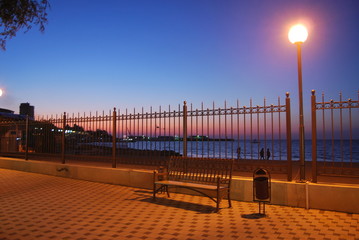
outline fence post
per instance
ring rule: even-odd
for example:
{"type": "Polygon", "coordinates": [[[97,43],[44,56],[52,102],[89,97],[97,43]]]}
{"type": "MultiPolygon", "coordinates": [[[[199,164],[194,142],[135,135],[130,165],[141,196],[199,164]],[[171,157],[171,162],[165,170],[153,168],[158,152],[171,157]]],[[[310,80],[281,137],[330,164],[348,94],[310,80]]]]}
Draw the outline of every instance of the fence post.
{"type": "Polygon", "coordinates": [[[116,168],[116,137],[117,128],[116,123],[117,116],[116,112],[116,108],[114,108],[113,113],[113,117],[112,122],[113,120],[112,138],[112,168],[116,168]]]}
{"type": "Polygon", "coordinates": [[[289,93],[288,91],[286,94],[286,129],[287,147],[287,179],[288,181],[292,181],[292,148],[291,129],[291,110],[289,93]]]}
{"type": "Polygon", "coordinates": [[[25,160],[28,160],[28,140],[29,136],[28,138],[29,132],[29,117],[30,116],[26,115],[26,126],[25,130],[26,128],[25,133],[26,136],[25,141],[25,160]]]}
{"type": "Polygon", "coordinates": [[[311,102],[311,106],[312,124],[312,171],[312,182],[316,183],[317,181],[317,132],[316,121],[317,123],[316,116],[316,101],[315,90],[312,90],[311,102]]]}
{"type": "Polygon", "coordinates": [[[187,157],[187,108],[186,101],[184,101],[183,110],[183,156],[186,157],[187,157]]]}
{"type": "Polygon", "coordinates": [[[61,156],[62,164],[65,164],[65,136],[66,120],[66,112],[64,112],[63,117],[63,124],[62,139],[62,152],[61,156]]]}

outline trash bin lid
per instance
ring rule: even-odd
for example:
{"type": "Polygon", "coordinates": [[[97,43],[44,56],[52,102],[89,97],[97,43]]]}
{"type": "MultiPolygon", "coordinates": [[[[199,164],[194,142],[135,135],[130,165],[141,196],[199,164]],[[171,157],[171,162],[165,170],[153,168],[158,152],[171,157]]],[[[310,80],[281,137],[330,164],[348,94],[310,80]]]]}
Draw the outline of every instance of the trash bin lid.
{"type": "Polygon", "coordinates": [[[255,171],[255,174],[260,175],[265,175],[268,173],[263,169],[259,169],[255,171]]]}
{"type": "Polygon", "coordinates": [[[254,181],[267,181],[268,179],[268,177],[258,177],[254,178],[254,181]]]}

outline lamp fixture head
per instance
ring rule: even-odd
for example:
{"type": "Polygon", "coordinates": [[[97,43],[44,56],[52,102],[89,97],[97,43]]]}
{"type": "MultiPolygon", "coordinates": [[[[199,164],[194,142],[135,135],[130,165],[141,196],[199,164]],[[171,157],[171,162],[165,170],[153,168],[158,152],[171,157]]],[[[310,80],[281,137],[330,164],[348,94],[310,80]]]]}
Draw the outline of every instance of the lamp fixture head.
{"type": "Polygon", "coordinates": [[[289,29],[288,37],[290,42],[294,44],[295,43],[301,43],[305,42],[308,36],[308,32],[305,26],[300,24],[299,24],[292,26],[290,30],[289,29]]]}

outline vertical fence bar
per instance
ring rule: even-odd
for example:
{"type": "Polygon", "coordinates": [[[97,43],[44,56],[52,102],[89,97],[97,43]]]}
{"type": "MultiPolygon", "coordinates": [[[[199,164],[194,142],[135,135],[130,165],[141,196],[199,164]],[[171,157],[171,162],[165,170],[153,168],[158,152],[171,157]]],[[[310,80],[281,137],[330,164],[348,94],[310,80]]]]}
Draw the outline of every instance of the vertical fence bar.
{"type": "MultiPolygon", "coordinates": [[[[196,109],[196,134],[199,135],[198,132],[198,109],[196,109]]],[[[198,140],[200,139],[196,138],[196,157],[198,157],[198,140]]]]}
{"type": "Polygon", "coordinates": [[[25,133],[26,136],[25,141],[25,160],[28,160],[28,147],[29,131],[29,117],[30,116],[26,115],[26,125],[25,130],[26,128],[25,133]]]}
{"type": "Polygon", "coordinates": [[[219,154],[219,158],[221,158],[221,138],[220,140],[221,136],[221,108],[218,108],[218,139],[219,139],[218,143],[219,151],[218,149],[219,154]]]}
{"type": "Polygon", "coordinates": [[[189,152],[191,157],[193,157],[193,150],[192,152],[193,148],[193,105],[191,102],[190,107],[190,132],[189,130],[190,134],[190,143],[189,152]]]}
{"type": "Polygon", "coordinates": [[[201,123],[202,127],[201,125],[202,139],[201,143],[202,155],[202,159],[204,156],[204,135],[205,137],[204,130],[204,114],[203,101],[201,104],[201,123]]]}
{"type": "Polygon", "coordinates": [[[186,157],[187,157],[187,106],[186,101],[184,101],[183,110],[183,156],[186,157]]]}
{"type": "Polygon", "coordinates": [[[117,133],[116,135],[117,130],[117,126],[116,124],[117,114],[116,109],[115,107],[113,111],[112,122],[112,168],[116,168],[116,139],[117,133]]]}
{"type": "MultiPolygon", "coordinates": [[[[280,112],[282,111],[278,111],[278,127],[279,131],[278,132],[279,136],[278,140],[279,138],[279,160],[282,160],[282,143],[281,139],[282,141],[281,136],[282,138],[281,130],[282,126],[281,128],[281,116],[280,112]]],[[[278,106],[280,106],[280,97],[278,97],[278,106]]]]}
{"type": "MultiPolygon", "coordinates": [[[[120,140],[123,141],[124,141],[124,125],[123,118],[124,120],[123,113],[121,115],[121,109],[118,109],[118,114],[117,112],[118,118],[118,128],[120,132],[119,135],[120,140]]],[[[120,162],[122,161],[120,158],[120,162]]]]}
{"type": "Polygon", "coordinates": [[[339,105],[340,109],[339,108],[340,114],[340,121],[339,119],[340,123],[340,148],[341,162],[341,166],[344,167],[344,157],[343,140],[343,107],[342,94],[340,91],[340,101],[339,105]]]}
{"type": "Polygon", "coordinates": [[[239,122],[239,115],[240,117],[239,112],[240,110],[239,105],[239,101],[237,98],[237,142],[238,140],[237,145],[237,159],[240,159],[241,157],[241,152],[240,137],[239,122]]]}
{"type": "Polygon", "coordinates": [[[326,130],[325,111],[324,96],[324,92],[322,92],[322,132],[323,138],[322,136],[323,148],[323,156],[324,166],[326,166],[326,158],[327,160],[326,154],[327,156],[326,151],[326,130]]]}
{"type": "Polygon", "coordinates": [[[271,104],[271,109],[270,107],[271,111],[271,145],[272,157],[272,161],[274,158],[274,118],[273,120],[274,111],[273,104],[271,104]]]}
{"type": "Polygon", "coordinates": [[[145,126],[146,138],[147,138],[145,143],[145,147],[146,151],[150,148],[151,148],[151,131],[150,133],[151,129],[150,131],[149,126],[151,123],[152,122],[148,123],[148,122],[150,118],[149,114],[147,111],[145,114],[145,126]]]}
{"type": "MultiPolygon", "coordinates": [[[[212,118],[213,116],[212,121],[212,132],[214,138],[215,136],[215,104],[213,100],[212,111],[212,115],[213,113],[212,118]]],[[[216,157],[215,154],[216,153],[215,148],[215,141],[212,141],[213,151],[213,157],[216,157]]]]}
{"type": "MultiPolygon", "coordinates": [[[[137,133],[135,134],[137,141],[136,140],[137,148],[137,149],[141,149],[139,141],[140,139],[140,134],[141,136],[140,131],[140,114],[139,111],[135,116],[135,120],[133,121],[136,121],[136,116],[137,114],[137,133]]],[[[135,107],[134,109],[134,115],[135,113],[135,107]]],[[[143,138],[141,142],[143,143],[143,138]]]]}
{"type": "Polygon", "coordinates": [[[246,134],[246,108],[244,105],[243,110],[244,114],[243,115],[243,132],[244,148],[243,155],[244,155],[243,159],[244,159],[248,158],[246,156],[246,150],[247,152],[246,148],[247,144],[246,143],[247,139],[246,134]]]}
{"type": "Polygon", "coordinates": [[[312,126],[312,182],[315,183],[317,182],[317,129],[316,110],[316,101],[315,90],[312,90],[311,102],[311,106],[312,126]]]}
{"type": "MultiPolygon", "coordinates": [[[[181,123],[181,107],[179,103],[178,105],[178,113],[177,117],[178,131],[177,129],[178,137],[178,142],[177,140],[178,150],[180,153],[181,149],[181,144],[182,142],[182,152],[183,150],[183,138],[181,142],[181,125],[182,125],[182,131],[183,131],[183,124],[182,124],[181,123]]],[[[185,113],[183,112],[182,112],[183,114],[185,113]]],[[[176,130],[176,129],[177,128],[173,129],[176,130]]],[[[174,121],[176,120],[175,118],[174,121]]],[[[183,119],[182,120],[183,122],[183,119]]]]}
{"type": "Polygon", "coordinates": [[[155,146],[154,150],[157,150],[157,113],[155,110],[154,114],[155,122],[155,134],[154,138],[153,138],[155,142],[155,146]]]}
{"type": "MultiPolygon", "coordinates": [[[[225,100],[224,105],[224,130],[225,140],[224,138],[225,142],[225,158],[227,158],[227,137],[228,139],[227,132],[227,105],[225,100]]],[[[218,127],[221,128],[221,126],[218,127]]],[[[221,135],[220,138],[221,140],[221,135]]]]}
{"type": "Polygon", "coordinates": [[[153,136],[153,113],[152,106],[150,107],[149,122],[150,120],[149,126],[150,124],[149,128],[149,132],[150,146],[150,150],[153,150],[153,139],[154,141],[153,136]]]}
{"type": "MultiPolygon", "coordinates": [[[[256,141],[257,149],[257,159],[260,159],[259,152],[260,154],[260,113],[259,115],[260,108],[258,104],[256,108],[257,114],[256,113],[257,123],[257,138],[253,141],[256,141]]],[[[253,142],[250,144],[253,145],[253,142]]],[[[266,159],[265,155],[264,158],[265,159],[266,159]]],[[[265,148],[264,151],[266,150],[265,148]]]]}
{"type": "Polygon", "coordinates": [[[66,112],[64,112],[63,117],[63,124],[62,139],[62,154],[61,156],[62,164],[65,164],[65,136],[66,120],[66,112]]]}
{"type": "Polygon", "coordinates": [[[287,91],[286,96],[286,122],[287,146],[287,179],[288,181],[292,181],[292,149],[291,130],[291,109],[289,93],[287,91]]]}
{"type": "Polygon", "coordinates": [[[266,152],[266,157],[264,157],[268,160],[269,160],[271,159],[267,156],[269,156],[267,151],[270,150],[267,147],[267,129],[266,124],[267,126],[266,119],[266,114],[267,110],[266,105],[266,98],[264,98],[263,116],[264,121],[263,125],[264,123],[264,148],[266,152]]]}
{"type": "Polygon", "coordinates": [[[145,136],[144,129],[144,119],[146,119],[145,122],[146,120],[146,124],[147,126],[147,114],[145,118],[144,112],[144,108],[142,106],[141,115],[141,127],[142,137],[141,146],[143,151],[144,147],[144,142],[146,142],[147,145],[147,139],[145,140],[145,139],[147,136],[147,131],[146,129],[146,134],[145,136]]]}
{"type": "Polygon", "coordinates": [[[208,137],[207,142],[207,156],[210,156],[210,144],[209,140],[210,132],[210,119],[209,115],[210,116],[209,112],[210,112],[209,108],[207,108],[207,133],[208,137]]]}
{"type": "Polygon", "coordinates": [[[334,137],[335,139],[334,132],[334,101],[332,100],[330,101],[331,115],[331,161],[332,159],[331,165],[334,166],[334,162],[335,160],[334,155],[335,157],[334,146],[334,137]]]}
{"type": "MultiPolygon", "coordinates": [[[[233,109],[231,106],[230,110],[231,118],[230,117],[231,121],[230,120],[231,124],[231,128],[230,126],[231,130],[231,151],[232,155],[231,153],[231,158],[234,159],[234,140],[233,125],[233,109]]],[[[237,152],[238,154],[238,151],[237,152]]]]}
{"type": "Polygon", "coordinates": [[[159,131],[157,138],[157,142],[158,140],[159,142],[158,150],[161,151],[161,145],[162,147],[165,142],[166,141],[162,141],[164,140],[159,137],[162,135],[162,114],[163,116],[162,108],[163,107],[159,106],[159,112],[158,116],[159,118],[158,122],[159,121],[158,125],[159,131]]]}
{"type": "MultiPolygon", "coordinates": [[[[350,156],[350,167],[354,166],[353,165],[353,146],[352,139],[353,141],[352,125],[352,116],[351,107],[349,109],[348,115],[349,113],[349,128],[350,140],[349,138],[350,144],[349,148],[350,156]]],[[[348,101],[349,102],[349,106],[353,106],[352,105],[351,100],[350,98],[348,101]]]]}
{"type": "Polygon", "coordinates": [[[173,149],[171,148],[172,142],[174,145],[174,137],[175,133],[171,134],[172,130],[171,125],[171,108],[169,104],[168,107],[168,133],[167,133],[169,137],[168,140],[168,145],[169,155],[171,155],[170,151],[173,149]]]}
{"type": "Polygon", "coordinates": [[[250,141],[251,155],[251,159],[253,159],[253,143],[252,145],[253,139],[253,118],[252,114],[253,112],[252,99],[250,99],[250,141]]]}

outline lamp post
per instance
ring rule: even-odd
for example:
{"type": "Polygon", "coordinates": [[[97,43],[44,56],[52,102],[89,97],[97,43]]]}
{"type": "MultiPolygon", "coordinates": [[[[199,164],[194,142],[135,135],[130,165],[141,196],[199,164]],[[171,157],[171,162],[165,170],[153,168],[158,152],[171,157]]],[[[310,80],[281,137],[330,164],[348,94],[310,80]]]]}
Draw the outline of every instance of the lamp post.
{"type": "Polygon", "coordinates": [[[305,147],[304,138],[305,140],[304,133],[304,126],[303,103],[303,98],[302,79],[302,75],[301,52],[301,44],[306,41],[308,36],[308,32],[306,28],[302,25],[299,24],[294,26],[289,30],[288,37],[290,42],[297,45],[298,68],[298,78],[299,100],[299,140],[300,162],[300,182],[305,182],[305,147]]]}

